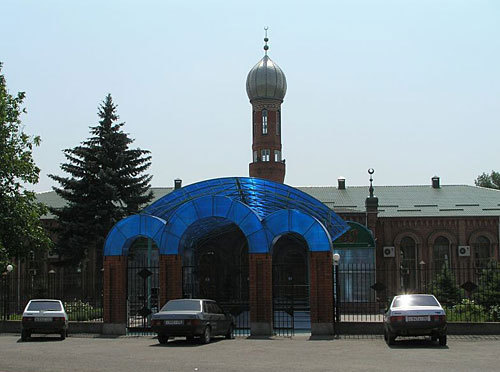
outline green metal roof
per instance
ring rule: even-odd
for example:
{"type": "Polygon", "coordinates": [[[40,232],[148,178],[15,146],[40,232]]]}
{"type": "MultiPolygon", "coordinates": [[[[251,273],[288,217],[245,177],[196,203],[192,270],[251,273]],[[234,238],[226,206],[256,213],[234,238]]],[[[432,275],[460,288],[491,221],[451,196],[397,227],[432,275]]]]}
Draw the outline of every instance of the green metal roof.
{"type": "MultiPolygon", "coordinates": [[[[442,185],[439,189],[435,189],[428,185],[412,185],[410,186],[375,186],[375,195],[379,200],[379,217],[455,217],[478,216],[500,216],[500,190],[490,189],[466,185],[442,185]]],[[[368,195],[368,186],[362,186],[346,187],[345,191],[331,186],[311,186],[309,187],[296,187],[300,190],[318,199],[338,213],[351,212],[365,212],[365,200],[368,195]]],[[[64,201],[52,191],[37,194],[38,200],[49,206],[58,208],[64,206],[64,201]]],[[[154,198],[152,203],[172,191],[173,187],[152,187],[154,198]]],[[[50,214],[43,217],[49,219],[54,217],[50,214]]]]}

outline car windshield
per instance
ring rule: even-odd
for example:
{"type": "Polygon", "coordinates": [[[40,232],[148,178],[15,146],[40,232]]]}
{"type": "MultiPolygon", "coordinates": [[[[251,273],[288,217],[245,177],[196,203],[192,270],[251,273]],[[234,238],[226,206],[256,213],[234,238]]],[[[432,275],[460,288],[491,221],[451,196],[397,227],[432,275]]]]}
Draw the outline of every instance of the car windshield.
{"type": "Polygon", "coordinates": [[[32,301],[29,306],[27,310],[30,311],[38,311],[42,310],[47,311],[61,311],[61,304],[57,301],[32,301]]]}
{"type": "Polygon", "coordinates": [[[177,300],[173,301],[169,301],[162,309],[162,311],[199,311],[201,310],[200,301],[196,300],[177,300]]]}
{"type": "Polygon", "coordinates": [[[431,296],[418,296],[407,295],[403,296],[399,296],[394,299],[393,307],[397,307],[418,306],[439,306],[439,305],[435,298],[431,296]]]}

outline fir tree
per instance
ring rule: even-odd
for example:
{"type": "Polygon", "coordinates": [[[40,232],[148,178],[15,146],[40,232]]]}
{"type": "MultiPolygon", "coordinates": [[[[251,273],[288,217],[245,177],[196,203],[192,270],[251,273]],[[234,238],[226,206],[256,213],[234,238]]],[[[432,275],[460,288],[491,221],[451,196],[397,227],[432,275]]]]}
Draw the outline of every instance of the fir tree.
{"type": "Polygon", "coordinates": [[[434,280],[429,284],[428,288],[428,292],[432,294],[444,305],[454,305],[460,302],[463,297],[464,299],[464,293],[462,289],[457,286],[456,278],[451,269],[444,265],[440,272],[436,274],[434,280]]]}
{"type": "Polygon", "coordinates": [[[60,184],[60,188],[54,187],[55,192],[67,201],[67,205],[60,209],[52,209],[59,223],[57,230],[58,236],[57,249],[67,263],[76,264],[88,255],[91,250],[95,250],[99,261],[106,236],[114,224],[126,216],[138,212],[141,207],[150,202],[153,196],[150,187],[151,176],[144,173],[151,165],[150,151],[128,148],[133,141],[122,129],[123,123],[117,123],[118,117],[111,95],[108,94],[98,110],[99,124],[94,127],[90,127],[91,137],[75,148],[63,150],[67,161],[60,168],[71,177],[49,176],[60,184]]]}

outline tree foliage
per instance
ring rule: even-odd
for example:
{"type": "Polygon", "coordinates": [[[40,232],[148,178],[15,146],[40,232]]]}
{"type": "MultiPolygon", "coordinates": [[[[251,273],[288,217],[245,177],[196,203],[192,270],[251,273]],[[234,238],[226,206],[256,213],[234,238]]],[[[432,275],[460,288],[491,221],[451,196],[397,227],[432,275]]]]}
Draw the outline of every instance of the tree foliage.
{"type": "Polygon", "coordinates": [[[436,273],[434,278],[429,284],[428,289],[429,293],[433,294],[438,300],[438,301],[444,305],[454,305],[459,303],[464,296],[464,291],[457,286],[457,282],[453,271],[449,269],[445,264],[440,272],[436,273]]]}
{"type": "Polygon", "coordinates": [[[488,188],[496,189],[500,189],[500,172],[498,172],[492,171],[491,174],[484,173],[477,177],[475,181],[475,185],[478,186],[488,188]]]}
{"type": "Polygon", "coordinates": [[[38,252],[47,250],[50,246],[50,241],[41,225],[40,219],[46,212],[46,207],[36,201],[35,193],[26,189],[24,185],[38,183],[40,169],[36,166],[31,152],[35,146],[39,146],[40,140],[39,136],[32,137],[25,133],[21,120],[21,115],[26,113],[23,103],[26,93],[20,92],[14,96],[8,93],[5,76],[1,74],[2,66],[0,62],[0,272],[4,271],[7,261],[15,257],[23,258],[31,251],[38,252]]]}
{"type": "Polygon", "coordinates": [[[493,306],[500,306],[500,268],[496,261],[491,261],[486,268],[482,269],[477,290],[475,292],[474,297],[477,302],[487,308],[491,308],[493,306]]]}
{"type": "Polygon", "coordinates": [[[138,212],[140,207],[151,201],[153,196],[150,187],[151,176],[144,173],[151,165],[149,151],[129,148],[133,141],[122,129],[124,123],[116,123],[119,118],[116,112],[117,107],[113,102],[111,95],[107,95],[98,110],[99,124],[90,128],[91,137],[75,148],[63,150],[67,161],[60,167],[69,177],[50,175],[62,187],[53,187],[57,194],[66,200],[66,206],[60,209],[50,209],[56,216],[59,223],[57,228],[58,238],[56,249],[68,263],[76,264],[89,255],[93,249],[99,258],[106,236],[114,224],[126,216],[138,212]]]}

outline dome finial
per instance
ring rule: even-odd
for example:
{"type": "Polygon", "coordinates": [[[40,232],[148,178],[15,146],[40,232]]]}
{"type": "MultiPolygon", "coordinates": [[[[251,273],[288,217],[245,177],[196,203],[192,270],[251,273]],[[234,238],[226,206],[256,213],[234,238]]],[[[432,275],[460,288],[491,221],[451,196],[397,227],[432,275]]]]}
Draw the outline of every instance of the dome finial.
{"type": "Polygon", "coordinates": [[[264,47],[265,53],[266,56],[267,54],[267,52],[269,48],[268,44],[267,44],[269,40],[268,37],[267,33],[268,29],[267,25],[265,28],[264,26],[265,33],[265,37],[264,39],[265,43],[264,47]]]}

